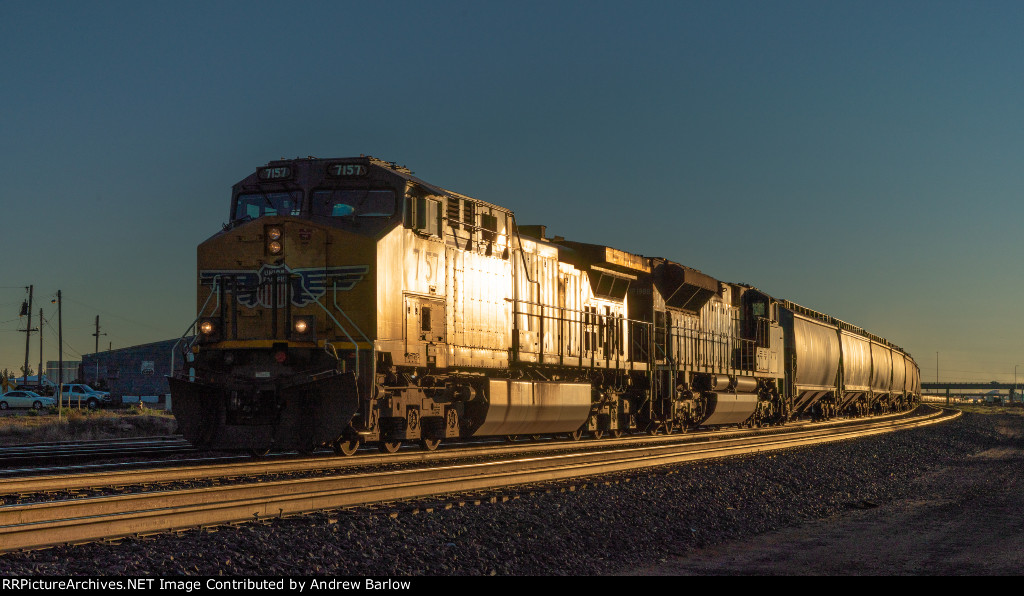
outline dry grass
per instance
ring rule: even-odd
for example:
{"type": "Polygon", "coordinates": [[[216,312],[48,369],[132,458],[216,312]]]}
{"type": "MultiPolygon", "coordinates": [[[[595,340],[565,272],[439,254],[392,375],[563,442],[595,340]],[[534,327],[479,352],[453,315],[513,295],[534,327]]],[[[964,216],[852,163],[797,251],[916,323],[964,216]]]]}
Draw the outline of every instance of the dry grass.
{"type": "Polygon", "coordinates": [[[39,415],[33,412],[0,416],[0,445],[12,445],[30,443],[47,443],[51,442],[166,435],[174,433],[177,427],[176,421],[170,413],[160,410],[154,410],[136,405],[124,410],[104,410],[90,411],[64,407],[59,420],[55,409],[39,415]]]}

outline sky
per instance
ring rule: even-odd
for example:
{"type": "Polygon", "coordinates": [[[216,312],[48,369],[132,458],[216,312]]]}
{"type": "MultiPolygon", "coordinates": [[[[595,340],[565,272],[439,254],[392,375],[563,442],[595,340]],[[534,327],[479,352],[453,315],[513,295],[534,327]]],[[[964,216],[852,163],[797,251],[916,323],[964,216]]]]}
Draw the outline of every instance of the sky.
{"type": "MultiPolygon", "coordinates": [[[[550,235],[673,259],[724,281],[746,283],[880,334],[916,357],[924,380],[1024,381],[1024,317],[1017,314],[1024,287],[1021,241],[1024,138],[1024,3],[1013,1],[672,1],[260,2],[0,2],[0,246],[7,257],[0,266],[0,369],[18,370],[25,358],[25,319],[18,316],[29,285],[34,287],[33,328],[43,308],[44,360],[57,360],[57,290],[61,290],[65,360],[76,360],[95,349],[95,317],[100,316],[100,348],[117,348],[181,337],[195,317],[196,246],[227,221],[231,186],[270,160],[296,156],[343,157],[368,154],[407,166],[425,181],[514,210],[520,224],[545,224],[550,235]]],[[[28,362],[38,367],[38,335],[33,333],[28,362]]]]}

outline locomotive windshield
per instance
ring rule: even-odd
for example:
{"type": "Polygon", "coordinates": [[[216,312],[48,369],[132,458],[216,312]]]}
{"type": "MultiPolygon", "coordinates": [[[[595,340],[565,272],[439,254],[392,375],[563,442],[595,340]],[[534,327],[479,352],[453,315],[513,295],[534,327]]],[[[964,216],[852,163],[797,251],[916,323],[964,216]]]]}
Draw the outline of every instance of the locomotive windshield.
{"type": "Polygon", "coordinates": [[[315,191],[312,196],[312,214],[316,215],[333,217],[356,216],[392,216],[395,212],[395,193],[391,190],[373,190],[361,189],[359,190],[327,190],[315,191]]]}
{"type": "Polygon", "coordinates": [[[301,210],[302,192],[297,191],[243,194],[238,196],[233,216],[234,221],[247,218],[258,218],[263,216],[286,215],[299,215],[301,210]]]}

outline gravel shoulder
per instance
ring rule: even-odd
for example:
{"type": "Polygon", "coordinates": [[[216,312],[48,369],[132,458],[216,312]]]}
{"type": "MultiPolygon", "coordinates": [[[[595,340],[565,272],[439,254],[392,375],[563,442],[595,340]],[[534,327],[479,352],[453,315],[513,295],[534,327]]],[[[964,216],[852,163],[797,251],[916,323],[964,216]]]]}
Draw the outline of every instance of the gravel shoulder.
{"type": "Polygon", "coordinates": [[[978,418],[979,414],[969,414],[963,423],[946,431],[963,430],[963,438],[978,441],[975,445],[949,445],[966,451],[936,453],[932,463],[909,481],[911,489],[904,497],[869,503],[854,504],[850,511],[738,540],[731,540],[673,556],[661,563],[628,570],[630,574],[659,575],[729,574],[734,575],[812,574],[817,575],[1018,575],[1024,564],[1024,479],[1022,475],[1024,460],[1024,417],[1007,415],[978,418]]]}
{"type": "Polygon", "coordinates": [[[1018,546],[1024,539],[1024,485],[1021,480],[1024,439],[1024,415],[966,413],[953,422],[850,442],[676,467],[609,479],[564,491],[536,491],[506,502],[436,508],[429,513],[406,510],[393,514],[371,510],[330,512],[221,529],[215,532],[190,531],[181,534],[0,555],[0,576],[54,575],[319,575],[342,576],[448,575],[618,575],[691,574],[944,575],[1018,574],[1024,557],[1018,546]]]}

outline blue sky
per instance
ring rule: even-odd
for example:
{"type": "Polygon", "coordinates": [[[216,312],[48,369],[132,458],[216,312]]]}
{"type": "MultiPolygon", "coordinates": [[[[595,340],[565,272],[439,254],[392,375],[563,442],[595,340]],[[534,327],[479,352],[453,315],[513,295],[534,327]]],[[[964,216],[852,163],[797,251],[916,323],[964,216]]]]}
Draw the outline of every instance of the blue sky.
{"type": "MultiPolygon", "coordinates": [[[[1012,381],[1015,365],[1024,380],[1024,321],[1015,308],[1024,289],[1020,233],[1024,145],[1024,4],[1017,2],[603,2],[75,2],[0,2],[0,226],[5,259],[0,280],[0,368],[16,369],[24,361],[24,320],[17,317],[27,284],[35,285],[34,326],[40,305],[54,324],[44,327],[44,360],[56,360],[56,290],[64,294],[65,358],[93,351],[93,322],[100,315],[103,346],[122,347],[180,336],[194,317],[195,246],[227,220],[230,186],[276,157],[373,155],[406,165],[429,182],[514,209],[519,223],[544,223],[552,234],[679,261],[726,281],[744,282],[869,329],[913,353],[926,380],[949,379],[1012,381]]],[[[29,359],[35,368],[39,351],[34,338],[29,359]]]]}

